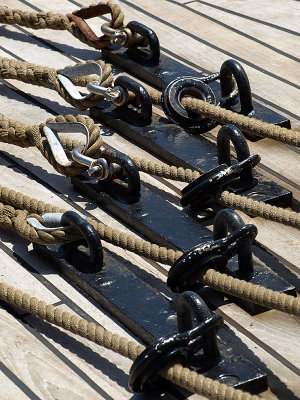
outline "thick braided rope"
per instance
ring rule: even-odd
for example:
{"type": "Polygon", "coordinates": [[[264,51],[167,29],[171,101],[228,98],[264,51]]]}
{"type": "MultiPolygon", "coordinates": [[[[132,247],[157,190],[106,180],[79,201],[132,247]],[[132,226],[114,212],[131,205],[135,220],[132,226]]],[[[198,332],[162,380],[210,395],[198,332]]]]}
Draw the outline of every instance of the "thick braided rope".
{"type": "MultiPolygon", "coordinates": [[[[271,124],[241,115],[231,111],[208,103],[199,99],[188,97],[181,98],[181,104],[189,111],[200,114],[221,124],[233,124],[244,133],[261,136],[261,137],[268,138],[288,144],[296,147],[300,147],[300,134],[299,132],[271,124]]],[[[149,94],[154,104],[161,105],[161,93],[154,89],[148,89],[149,94]]]]}
{"type": "MultiPolygon", "coordinates": [[[[77,315],[62,311],[61,309],[38,299],[2,282],[0,284],[0,299],[12,305],[21,309],[57,326],[65,329],[132,360],[135,360],[143,351],[145,347],[111,332],[100,326],[78,317],[77,315]]],[[[167,366],[158,371],[160,375],[174,383],[192,392],[205,396],[210,399],[221,400],[261,400],[261,397],[255,396],[227,386],[211,379],[203,376],[179,364],[167,366]]]]}
{"type": "Polygon", "coordinates": [[[143,159],[135,157],[131,157],[134,162],[140,171],[153,175],[169,179],[185,182],[192,182],[196,179],[201,175],[199,171],[175,166],[162,163],[157,163],[143,158],[143,159]]]}
{"type": "MultiPolygon", "coordinates": [[[[10,9],[6,7],[0,6],[0,22],[6,24],[17,24],[28,28],[37,29],[67,30],[74,36],[82,42],[97,49],[108,47],[110,44],[109,38],[105,35],[101,37],[99,41],[95,42],[89,40],[81,31],[72,20],[72,14],[63,15],[61,14],[55,14],[51,12],[29,12],[17,9],[10,9]]],[[[103,15],[110,11],[112,19],[110,26],[115,29],[121,29],[124,25],[124,14],[121,10],[119,5],[110,1],[101,2],[104,10],[103,15]]]]}
{"type": "Polygon", "coordinates": [[[224,206],[239,210],[244,212],[249,215],[262,217],[263,218],[277,222],[282,224],[300,229],[300,214],[296,212],[284,209],[280,207],[274,206],[242,196],[231,193],[227,191],[225,191],[215,198],[217,201],[224,206]]]}
{"type": "MultiPolygon", "coordinates": [[[[267,289],[251,283],[230,277],[211,269],[201,273],[201,279],[204,284],[231,295],[263,306],[267,308],[273,308],[283,312],[292,313],[296,315],[300,315],[300,299],[267,289]]],[[[171,266],[178,258],[182,256],[182,251],[176,251],[150,243],[141,239],[137,239],[131,235],[119,231],[111,228],[100,222],[88,218],[87,221],[92,224],[102,240],[145,257],[171,266]]],[[[27,213],[32,213],[40,215],[46,212],[64,212],[66,211],[21,194],[0,185],[0,200],[10,206],[14,207],[18,207],[20,228],[17,229],[22,232],[22,236],[27,238],[29,228],[34,229],[27,222],[27,213]]],[[[56,243],[65,239],[59,231],[55,231],[57,236],[55,238],[51,231],[47,233],[46,243],[56,243]]],[[[38,243],[42,243],[44,239],[38,230],[38,243]]],[[[32,232],[28,239],[34,241],[37,239],[32,232]]],[[[6,208],[5,213],[5,219],[12,209],[6,208]]],[[[3,226],[8,227],[7,221],[4,221],[3,226]]]]}
{"type": "MultiPolygon", "coordinates": [[[[85,171],[88,167],[74,163],[70,166],[61,166],[55,159],[50,146],[46,137],[42,136],[42,131],[45,125],[45,122],[39,125],[29,126],[20,122],[10,119],[0,115],[0,141],[2,142],[9,143],[23,147],[27,147],[34,146],[38,148],[41,153],[47,160],[59,173],[69,177],[75,176],[85,171]]],[[[81,115],[76,116],[70,115],[65,116],[59,115],[55,119],[51,118],[46,122],[81,122],[89,129],[90,138],[86,155],[96,158],[98,156],[102,142],[99,128],[92,119],[81,115]]],[[[67,150],[71,150],[83,142],[73,139],[69,136],[60,135],[60,140],[63,147],[67,150]]]]}
{"type": "MultiPolygon", "coordinates": [[[[0,57],[0,77],[6,79],[16,79],[21,81],[27,83],[39,86],[49,86],[53,89],[66,101],[75,107],[81,110],[84,110],[90,107],[93,107],[103,100],[102,96],[92,94],[88,99],[74,99],[59,81],[58,79],[58,75],[60,71],[53,68],[44,67],[23,61],[0,57]]],[[[100,66],[103,72],[101,85],[106,87],[111,85],[113,81],[113,76],[110,65],[101,60],[96,61],[89,60],[85,63],[93,63],[97,62],[100,66]]],[[[72,80],[75,85],[84,86],[89,82],[95,80],[92,75],[75,78],[72,80]]],[[[80,65],[83,63],[79,63],[73,66],[80,65]]]]}
{"type": "MultiPolygon", "coordinates": [[[[251,216],[256,216],[280,223],[284,225],[294,227],[300,230],[300,214],[280,207],[270,205],[260,201],[254,200],[245,196],[238,195],[224,190],[221,194],[216,195],[214,199],[222,205],[230,208],[239,210],[251,216]]],[[[133,159],[140,171],[161,177],[178,181],[191,183],[200,176],[202,175],[199,171],[177,167],[162,163],[158,163],[143,159],[133,157],[133,159]]]]}

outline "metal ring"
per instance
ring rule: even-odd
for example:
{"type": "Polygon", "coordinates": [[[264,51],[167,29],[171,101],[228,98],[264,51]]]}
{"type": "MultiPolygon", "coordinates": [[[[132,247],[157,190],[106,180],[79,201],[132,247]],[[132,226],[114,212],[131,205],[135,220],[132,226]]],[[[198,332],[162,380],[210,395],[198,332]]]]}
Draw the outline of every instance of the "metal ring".
{"type": "Polygon", "coordinates": [[[134,46],[128,48],[128,52],[131,58],[140,64],[144,64],[154,66],[159,64],[160,54],[160,47],[159,40],[156,34],[153,30],[146,26],[136,21],[132,21],[127,24],[127,28],[129,28],[133,33],[137,33],[141,35],[147,41],[148,45],[148,52],[144,51],[147,50],[138,49],[139,45],[134,46]]]}
{"type": "Polygon", "coordinates": [[[234,76],[238,89],[239,95],[241,108],[239,113],[246,115],[250,115],[254,113],[250,84],[246,73],[244,69],[240,63],[233,59],[229,59],[224,62],[221,67],[220,72],[220,84],[222,97],[229,96],[234,86],[233,78],[234,76]]]}
{"type": "Polygon", "coordinates": [[[211,267],[218,270],[223,269],[226,264],[228,259],[234,255],[237,251],[236,242],[245,237],[250,236],[251,238],[257,234],[257,229],[254,225],[250,224],[241,227],[225,237],[225,238],[205,242],[195,246],[181,256],[172,266],[168,273],[167,286],[174,292],[180,293],[186,290],[192,290],[197,291],[203,287],[201,280],[197,276],[201,270],[211,267]]]}
{"type": "MultiPolygon", "coordinates": [[[[129,386],[132,391],[137,392],[146,391],[156,386],[159,378],[156,374],[158,370],[173,359],[178,360],[178,358],[185,362],[189,363],[189,361],[193,356],[197,352],[203,347],[203,338],[206,338],[211,331],[215,331],[219,329],[223,323],[222,317],[215,315],[211,315],[203,319],[200,316],[202,312],[196,313],[200,318],[197,326],[183,332],[166,336],[155,341],[146,348],[138,357],[134,362],[130,370],[129,386]]],[[[185,309],[184,313],[189,313],[190,309],[185,309]]],[[[216,356],[213,361],[217,362],[216,356]]]]}
{"type": "Polygon", "coordinates": [[[123,118],[125,118],[133,124],[135,124],[137,117],[138,120],[148,124],[151,119],[152,115],[152,104],[151,99],[146,89],[140,84],[136,81],[128,77],[124,76],[119,76],[115,81],[115,86],[120,86],[128,91],[133,92],[140,104],[140,110],[139,112],[129,108],[127,104],[118,107],[117,110],[121,112],[123,118]]]}
{"type": "MultiPolygon", "coordinates": [[[[179,296],[176,305],[177,319],[178,331],[181,333],[193,329],[195,320],[200,323],[211,317],[212,313],[207,306],[199,294],[191,291],[186,291],[179,296]]],[[[221,324],[216,327],[216,329],[213,329],[203,336],[203,353],[206,358],[214,359],[214,361],[220,357],[220,353],[218,348],[217,339],[217,332],[220,328],[222,323],[222,317],[221,319],[221,324]]]]}
{"type": "MultiPolygon", "coordinates": [[[[230,209],[225,209],[218,212],[214,219],[213,232],[213,236],[214,240],[218,240],[227,237],[228,231],[232,232],[237,231],[242,228],[245,224],[241,217],[234,211],[230,209]]],[[[255,238],[257,234],[257,228],[252,224],[252,234],[239,239],[236,245],[238,257],[239,271],[239,277],[242,279],[248,280],[253,272],[253,262],[251,245],[255,238]]]]}
{"type": "MultiPolygon", "coordinates": [[[[62,225],[70,225],[81,233],[84,237],[86,241],[89,248],[89,260],[92,267],[92,272],[95,273],[100,271],[103,267],[103,251],[101,241],[99,235],[95,230],[92,225],[87,222],[86,220],[76,213],[72,211],[67,211],[62,215],[61,219],[62,225]]],[[[89,270],[85,272],[90,272],[89,270]]]]}
{"type": "Polygon", "coordinates": [[[113,178],[112,182],[109,184],[113,184],[113,188],[121,191],[127,194],[135,197],[140,195],[140,189],[141,191],[140,182],[140,178],[138,169],[136,165],[130,157],[114,149],[110,148],[104,148],[101,152],[101,157],[105,158],[109,163],[115,163],[121,166],[125,173],[126,183],[122,178],[117,176],[113,178]]]}
{"type": "Polygon", "coordinates": [[[206,202],[238,179],[243,171],[253,167],[259,163],[260,159],[260,155],[252,155],[247,158],[229,167],[225,163],[204,174],[198,178],[193,182],[185,187],[182,191],[183,196],[180,200],[180,204],[184,207],[186,206],[195,207],[201,207],[205,206],[206,202]]]}
{"type": "MultiPolygon", "coordinates": [[[[231,142],[235,149],[238,161],[241,161],[248,158],[250,155],[250,151],[246,140],[244,136],[240,130],[233,125],[225,125],[220,128],[217,137],[217,144],[218,160],[219,164],[225,164],[231,167],[230,142],[231,142]]],[[[235,186],[248,187],[253,186],[258,182],[253,177],[253,169],[251,165],[247,168],[246,168],[241,172],[239,182],[235,186]]]]}
{"type": "Polygon", "coordinates": [[[203,117],[200,115],[186,110],[181,103],[181,98],[186,95],[190,95],[214,105],[216,104],[216,99],[213,91],[208,85],[204,83],[202,78],[190,77],[183,77],[170,82],[162,92],[162,108],[168,118],[175,123],[186,129],[196,130],[200,133],[205,132],[218,125],[210,119],[203,117]]]}

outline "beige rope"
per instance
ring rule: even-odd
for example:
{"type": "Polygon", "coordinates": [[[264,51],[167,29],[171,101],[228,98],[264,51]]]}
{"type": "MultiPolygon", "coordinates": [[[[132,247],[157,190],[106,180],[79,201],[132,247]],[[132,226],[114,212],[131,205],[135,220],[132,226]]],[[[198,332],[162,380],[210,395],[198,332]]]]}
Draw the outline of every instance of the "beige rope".
{"type": "MultiPolygon", "coordinates": [[[[0,22],[6,24],[17,24],[28,28],[37,29],[67,30],[74,36],[81,41],[86,44],[97,49],[105,48],[110,45],[109,37],[105,35],[100,38],[96,41],[89,40],[77,26],[73,20],[74,14],[69,14],[65,15],[59,14],[54,14],[51,12],[29,12],[17,9],[11,9],[6,7],[0,6],[0,22]]],[[[111,28],[120,29],[124,27],[124,15],[119,5],[111,1],[104,1],[99,8],[99,15],[110,13],[112,18],[110,25],[111,28]]],[[[86,10],[89,7],[83,7],[82,10],[86,10]]]]}
{"type": "MultiPolygon", "coordinates": [[[[65,233],[61,231],[49,232],[36,231],[33,227],[28,224],[27,219],[28,213],[38,214],[40,216],[45,212],[64,212],[67,210],[62,210],[52,206],[9,189],[0,185],[0,201],[7,204],[1,206],[5,211],[3,213],[4,217],[0,219],[0,226],[16,229],[19,235],[33,241],[40,243],[58,243],[72,239],[71,233],[67,238],[65,233]],[[7,205],[13,208],[7,208],[7,205]],[[19,210],[13,210],[14,207],[19,210]],[[11,224],[8,219],[12,220],[11,224]]],[[[300,298],[295,298],[291,296],[267,289],[239,279],[232,278],[225,274],[220,273],[212,269],[209,269],[198,275],[202,283],[223,292],[231,295],[263,306],[267,308],[273,308],[283,312],[291,313],[295,315],[300,315],[300,298]]],[[[137,239],[133,236],[109,227],[104,224],[89,218],[86,220],[92,224],[95,229],[98,233],[101,239],[145,257],[165,264],[172,265],[183,254],[182,251],[176,251],[150,243],[141,239],[137,239]]]]}
{"type": "MultiPolygon", "coordinates": [[[[134,360],[141,354],[145,347],[111,332],[100,326],[80,318],[77,315],[62,311],[59,307],[55,307],[10,286],[1,281],[0,286],[0,299],[57,326],[65,329],[132,360],[134,360]]],[[[203,376],[179,364],[167,366],[158,371],[160,375],[174,383],[192,392],[205,396],[210,399],[223,400],[261,400],[262,398],[227,386],[211,379],[203,376]]]]}
{"type": "MultiPolygon", "coordinates": [[[[56,162],[50,146],[46,137],[42,136],[42,131],[45,125],[44,123],[39,125],[29,126],[18,121],[16,121],[0,115],[0,141],[2,142],[14,144],[23,147],[27,147],[36,146],[49,163],[60,173],[68,177],[76,176],[87,170],[86,166],[80,165],[74,162],[71,166],[64,167],[56,162]]],[[[49,122],[81,122],[89,129],[90,138],[86,155],[92,157],[96,158],[99,153],[102,140],[99,127],[94,122],[91,118],[79,115],[78,116],[68,115],[65,117],[59,114],[55,119],[51,118],[46,121],[49,122]]],[[[60,135],[60,141],[65,150],[71,150],[83,142],[75,140],[68,136],[60,135]]]]}
{"type": "MultiPolygon", "coordinates": [[[[271,124],[241,115],[234,112],[208,103],[202,100],[190,97],[183,97],[181,100],[181,104],[189,111],[200,114],[221,124],[233,124],[244,133],[261,136],[261,137],[268,138],[288,144],[296,147],[300,147],[300,133],[296,131],[271,124]]],[[[161,105],[161,94],[158,90],[152,89],[148,89],[149,94],[154,104],[161,105]]]]}
{"type": "MultiPolygon", "coordinates": [[[[23,61],[20,61],[3,57],[0,57],[0,77],[4,79],[15,79],[27,83],[40,86],[49,86],[57,92],[64,100],[80,110],[84,110],[88,108],[93,107],[103,100],[102,96],[92,94],[91,96],[86,99],[75,99],[69,95],[69,94],[60,83],[57,76],[61,71],[53,68],[44,67],[23,61]]],[[[113,77],[110,65],[101,60],[95,61],[89,60],[85,63],[98,63],[102,69],[103,74],[102,77],[101,85],[105,87],[111,86],[113,81],[113,77]]],[[[87,82],[95,80],[92,75],[90,76],[85,76],[72,79],[74,84],[80,86],[86,86],[87,82]]],[[[83,64],[79,63],[71,67],[83,64]]]]}

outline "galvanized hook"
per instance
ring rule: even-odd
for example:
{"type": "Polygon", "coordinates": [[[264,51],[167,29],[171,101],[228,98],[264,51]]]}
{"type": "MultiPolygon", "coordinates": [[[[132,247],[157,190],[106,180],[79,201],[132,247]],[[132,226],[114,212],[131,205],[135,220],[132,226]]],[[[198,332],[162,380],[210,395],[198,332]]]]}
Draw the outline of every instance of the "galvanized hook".
{"type": "Polygon", "coordinates": [[[95,86],[100,86],[102,79],[102,70],[101,66],[97,63],[93,62],[94,63],[87,63],[78,65],[70,68],[70,67],[62,69],[57,76],[58,79],[62,85],[71,97],[75,100],[84,100],[92,96],[92,92],[86,95],[82,95],[77,88],[70,79],[79,77],[93,74],[98,75],[98,80],[93,82],[95,86]]]}
{"type": "Polygon", "coordinates": [[[65,122],[48,122],[44,127],[42,132],[46,137],[50,147],[53,155],[57,163],[61,166],[65,167],[69,167],[73,165],[73,161],[69,160],[62,146],[58,136],[58,132],[71,133],[83,133],[86,137],[86,143],[82,146],[84,154],[86,152],[89,142],[89,132],[87,128],[83,123],[77,122],[73,123],[65,122]]]}

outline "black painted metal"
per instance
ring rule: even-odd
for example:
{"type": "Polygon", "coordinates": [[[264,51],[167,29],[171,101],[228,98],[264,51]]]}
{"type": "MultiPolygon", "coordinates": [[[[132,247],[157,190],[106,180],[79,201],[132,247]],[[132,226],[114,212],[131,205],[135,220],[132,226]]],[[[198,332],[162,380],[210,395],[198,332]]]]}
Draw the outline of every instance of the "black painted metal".
{"type": "MultiPolygon", "coordinates": [[[[149,64],[140,63],[132,59],[127,49],[116,47],[110,47],[110,48],[102,50],[103,57],[110,61],[115,65],[123,69],[124,69],[156,87],[163,90],[169,83],[176,79],[186,76],[200,78],[205,76],[196,71],[165,55],[161,54],[160,57],[160,63],[154,66],[149,64]]],[[[290,120],[276,112],[254,101],[253,104],[254,112],[252,116],[262,121],[288,128],[291,128],[290,120]]],[[[210,85],[211,89],[214,91],[216,98],[222,98],[220,86],[217,82],[212,82],[210,85]]],[[[238,112],[240,109],[240,105],[236,104],[231,107],[232,110],[238,112]]],[[[225,67],[228,71],[228,65],[224,65],[224,77],[225,75],[225,67]]],[[[231,71],[235,71],[233,67],[231,71]]]]}
{"type": "MultiPolygon", "coordinates": [[[[131,263],[105,249],[103,250],[104,258],[104,268],[98,273],[85,273],[81,271],[87,249],[83,248],[83,243],[73,243],[73,247],[64,245],[42,245],[34,244],[34,249],[44,256],[60,271],[78,287],[90,296],[147,344],[162,336],[176,333],[176,314],[174,305],[157,291],[137,276],[131,271],[134,267],[131,263]],[[72,252],[72,264],[68,261],[72,252]]],[[[234,337],[228,334],[226,328],[221,328],[218,337],[218,344],[223,361],[213,366],[204,364],[202,374],[213,379],[218,379],[223,383],[248,390],[256,393],[267,389],[267,376],[256,367],[242,354],[234,351],[234,337]]]]}
{"type": "MultiPolygon", "coordinates": [[[[117,195],[109,188],[109,184],[100,183],[95,179],[89,178],[86,173],[78,177],[72,178],[72,182],[77,190],[98,203],[114,215],[152,241],[160,245],[175,249],[185,251],[189,250],[192,246],[200,247],[212,238],[212,233],[195,219],[191,217],[189,210],[179,210],[171,204],[154,192],[157,189],[147,187],[145,183],[141,185],[141,197],[132,202],[132,198],[128,199],[125,194],[118,193],[117,195]]],[[[294,287],[268,269],[261,263],[255,263],[254,268],[260,271],[264,271],[268,278],[263,280],[266,287],[283,292],[291,293],[294,289],[294,287]]],[[[238,265],[238,261],[234,258],[229,261],[233,271],[237,271],[238,265]]],[[[245,304],[245,307],[255,312],[257,306],[250,304],[245,304]]],[[[248,279],[251,283],[256,277],[256,273],[248,279]]]]}
{"type": "MultiPolygon", "coordinates": [[[[230,209],[224,209],[217,214],[214,221],[213,240],[195,246],[181,256],[173,265],[169,271],[167,283],[171,290],[178,293],[188,290],[199,291],[203,286],[202,282],[197,277],[200,271],[208,268],[212,268],[226,274],[276,291],[280,291],[292,295],[296,295],[295,287],[289,284],[281,278],[275,275],[270,269],[266,268],[261,264],[253,261],[252,256],[253,247],[251,245],[257,234],[257,228],[251,224],[245,225],[243,221],[236,212],[230,209]],[[231,233],[227,235],[229,229],[231,233]]],[[[267,310],[263,307],[240,299],[235,298],[234,301],[241,305],[249,311],[256,314],[267,310]]]]}
{"type": "MultiPolygon", "coordinates": [[[[61,222],[64,225],[69,225],[76,229],[83,235],[88,246],[89,256],[85,263],[83,265],[84,271],[93,273],[98,272],[102,269],[103,265],[103,250],[100,239],[98,234],[91,224],[89,224],[86,220],[76,213],[72,211],[67,211],[62,215],[61,222]]],[[[71,257],[69,261],[75,256],[71,251],[69,255],[71,257]]],[[[71,248],[75,245],[71,244],[71,248]]],[[[66,247],[70,245],[67,243],[66,247]]]]}
{"type": "MultiPolygon", "coordinates": [[[[202,135],[196,136],[189,133],[179,126],[171,123],[165,118],[161,117],[157,114],[153,112],[152,119],[152,124],[143,125],[139,119],[128,121],[124,118],[124,111],[113,105],[103,101],[100,106],[91,109],[91,115],[94,119],[98,119],[115,129],[123,135],[149,151],[157,155],[170,164],[187,168],[195,168],[202,172],[206,172],[218,166],[218,156],[216,146],[202,135]]],[[[273,205],[284,206],[291,206],[292,198],[292,193],[269,179],[254,171],[254,177],[257,181],[256,186],[251,188],[245,188],[238,193],[257,200],[262,201],[273,205]]]]}
{"type": "Polygon", "coordinates": [[[133,33],[137,33],[143,37],[147,44],[147,47],[145,48],[138,46],[130,46],[127,51],[130,55],[131,59],[134,60],[140,64],[150,65],[154,66],[159,64],[160,54],[160,47],[158,38],[154,31],[150,28],[136,21],[130,21],[125,28],[129,28],[133,33]]]}

